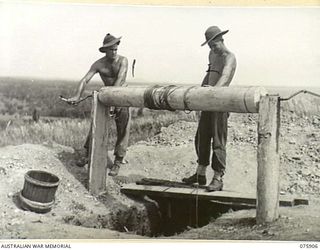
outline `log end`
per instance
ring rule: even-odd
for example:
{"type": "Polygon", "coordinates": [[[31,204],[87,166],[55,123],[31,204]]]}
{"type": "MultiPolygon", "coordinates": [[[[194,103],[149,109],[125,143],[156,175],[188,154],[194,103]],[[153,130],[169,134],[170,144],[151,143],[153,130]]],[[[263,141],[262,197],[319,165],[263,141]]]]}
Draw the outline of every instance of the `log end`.
{"type": "Polygon", "coordinates": [[[253,86],[255,87],[250,87],[245,94],[244,102],[247,109],[247,112],[252,113],[257,113],[259,110],[259,106],[261,98],[262,97],[267,95],[268,94],[267,90],[263,87],[259,87],[253,86]]]}

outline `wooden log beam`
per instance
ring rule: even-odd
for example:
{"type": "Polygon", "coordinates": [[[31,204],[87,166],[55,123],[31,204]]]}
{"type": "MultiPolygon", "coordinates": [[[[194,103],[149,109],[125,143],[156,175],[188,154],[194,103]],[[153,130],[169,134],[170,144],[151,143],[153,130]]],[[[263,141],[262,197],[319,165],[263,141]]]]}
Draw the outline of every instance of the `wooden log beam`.
{"type": "Polygon", "coordinates": [[[108,144],[107,146],[108,136],[108,124],[110,124],[109,112],[109,108],[101,103],[98,99],[98,92],[94,92],[93,98],[92,113],[92,133],[90,153],[89,164],[89,190],[92,195],[97,195],[106,190],[106,175],[108,144]]]}
{"type": "Polygon", "coordinates": [[[266,96],[261,98],[259,111],[258,134],[258,146],[257,159],[258,163],[257,180],[257,204],[256,219],[258,224],[261,224],[274,221],[278,218],[279,214],[278,210],[279,204],[279,164],[280,160],[279,153],[279,138],[280,116],[280,107],[279,96],[266,96]]]}
{"type": "MultiPolygon", "coordinates": [[[[166,103],[174,110],[182,110],[209,111],[226,112],[249,113],[257,113],[259,108],[259,103],[261,96],[265,96],[267,92],[264,88],[260,87],[213,87],[185,86],[173,87],[168,90],[168,86],[162,86],[154,88],[152,92],[156,102],[161,102],[163,98],[163,93],[167,87],[166,103]]],[[[146,107],[146,91],[150,90],[151,87],[141,86],[139,87],[104,87],[100,89],[98,97],[101,102],[107,106],[136,107],[146,107]]]]}

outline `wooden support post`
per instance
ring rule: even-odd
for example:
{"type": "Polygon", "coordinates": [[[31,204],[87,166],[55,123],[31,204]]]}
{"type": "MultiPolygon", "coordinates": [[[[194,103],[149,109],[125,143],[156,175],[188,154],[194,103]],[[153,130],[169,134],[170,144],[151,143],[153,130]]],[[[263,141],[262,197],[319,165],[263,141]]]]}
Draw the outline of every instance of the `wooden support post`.
{"type": "Polygon", "coordinates": [[[98,99],[98,92],[94,92],[93,98],[92,113],[92,133],[90,154],[89,165],[89,190],[91,194],[96,195],[106,190],[106,172],[108,151],[107,144],[108,140],[108,136],[109,114],[110,109],[101,103],[98,99]]]}
{"type": "Polygon", "coordinates": [[[271,222],[278,218],[279,214],[278,212],[279,204],[279,165],[280,161],[279,152],[279,143],[280,111],[279,96],[265,96],[261,98],[259,106],[258,140],[258,146],[257,159],[258,163],[257,180],[257,204],[256,219],[258,224],[262,224],[267,222],[271,222]]]}

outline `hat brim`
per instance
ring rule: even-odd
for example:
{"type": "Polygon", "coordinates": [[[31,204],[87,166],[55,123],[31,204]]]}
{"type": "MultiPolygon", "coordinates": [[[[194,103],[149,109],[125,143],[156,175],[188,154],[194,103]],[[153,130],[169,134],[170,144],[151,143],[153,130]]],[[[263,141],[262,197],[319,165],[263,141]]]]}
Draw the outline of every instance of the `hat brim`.
{"type": "Polygon", "coordinates": [[[227,33],[229,30],[224,30],[226,31],[222,31],[214,36],[203,43],[202,42],[201,46],[207,45],[206,44],[215,39],[227,33]]]}
{"type": "Polygon", "coordinates": [[[105,52],[105,49],[118,43],[121,39],[121,37],[120,37],[118,38],[117,38],[105,44],[101,47],[99,49],[100,52],[105,52]]]}

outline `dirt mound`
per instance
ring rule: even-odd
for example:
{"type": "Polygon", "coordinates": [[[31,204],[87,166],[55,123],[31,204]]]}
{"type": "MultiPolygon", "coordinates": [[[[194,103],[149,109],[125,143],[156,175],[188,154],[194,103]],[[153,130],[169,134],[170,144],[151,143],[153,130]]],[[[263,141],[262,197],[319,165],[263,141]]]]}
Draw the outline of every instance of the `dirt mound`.
{"type": "MultiPolygon", "coordinates": [[[[56,145],[34,145],[28,144],[17,146],[11,146],[0,148],[0,170],[1,220],[0,234],[2,238],[120,238],[140,237],[135,234],[151,235],[160,219],[156,209],[157,205],[146,197],[140,200],[130,199],[120,193],[120,188],[123,183],[135,182],[143,177],[155,178],[179,181],[184,177],[194,173],[196,164],[196,157],[193,144],[194,135],[197,127],[197,123],[180,121],[166,128],[162,128],[161,133],[151,138],[147,141],[142,141],[130,147],[126,159],[130,162],[121,166],[119,176],[112,178],[107,178],[107,192],[98,197],[94,197],[89,194],[87,188],[87,172],[85,168],[76,167],[77,155],[72,148],[56,145]],[[25,173],[32,169],[45,170],[57,175],[61,180],[56,196],[56,202],[51,212],[44,214],[38,214],[19,209],[17,195],[23,186],[25,173]],[[124,232],[132,232],[124,234],[108,230],[113,229],[124,232]]],[[[319,199],[320,184],[319,140],[320,124],[318,117],[306,118],[295,116],[283,115],[281,125],[280,150],[281,156],[281,193],[309,196],[313,199],[319,199]]],[[[227,172],[225,176],[225,189],[234,190],[250,193],[256,193],[256,179],[257,115],[239,114],[230,115],[227,155],[227,172]]],[[[224,238],[227,234],[230,238],[236,238],[237,232],[228,228],[225,224],[218,222],[218,230],[225,230],[221,237],[214,234],[210,237],[224,238]]],[[[210,223],[207,227],[181,235],[185,238],[194,238],[191,233],[195,232],[206,235],[200,238],[207,238],[206,228],[211,230],[215,223],[210,223]]],[[[242,213],[237,212],[229,214],[235,221],[242,213]]],[[[212,177],[212,170],[208,169],[208,179],[212,177]]],[[[249,232],[243,239],[250,238],[249,232]]],[[[248,217],[252,217],[253,212],[249,212],[248,217]]],[[[249,223],[245,228],[254,226],[249,223]]],[[[108,152],[111,158],[113,152],[108,152]]],[[[304,210],[309,215],[310,211],[304,210]]],[[[238,228],[233,225],[229,227],[238,228]]]]}
{"type": "MultiPolygon", "coordinates": [[[[107,222],[111,221],[111,206],[106,206],[95,197],[91,196],[83,184],[87,179],[85,169],[79,168],[72,164],[66,166],[61,160],[68,155],[73,155],[73,149],[59,145],[40,145],[24,144],[26,145],[10,146],[1,148],[0,165],[0,170],[1,180],[0,184],[1,202],[0,206],[1,214],[1,223],[0,232],[1,238],[79,238],[86,237],[91,238],[94,236],[104,238],[121,237],[121,234],[106,230],[105,234],[89,231],[88,228],[102,228],[113,227],[107,222]],[[58,176],[61,180],[57,191],[55,204],[51,212],[44,214],[39,214],[32,212],[22,210],[19,203],[18,194],[23,188],[25,173],[30,170],[42,170],[50,172],[58,176]],[[81,226],[74,230],[71,224],[81,226]]],[[[130,204],[131,200],[123,198],[122,204],[130,204]]]]}

